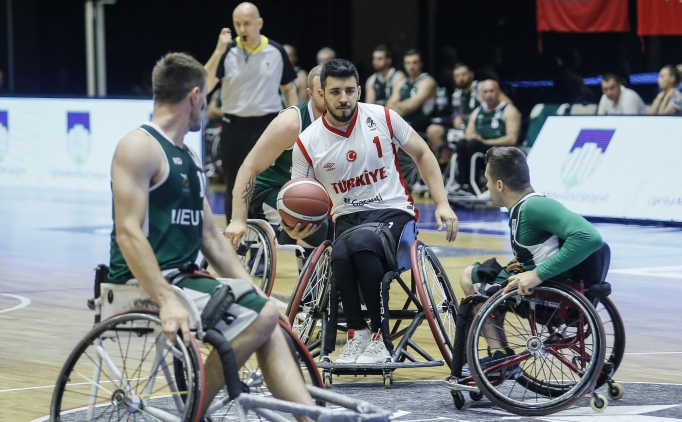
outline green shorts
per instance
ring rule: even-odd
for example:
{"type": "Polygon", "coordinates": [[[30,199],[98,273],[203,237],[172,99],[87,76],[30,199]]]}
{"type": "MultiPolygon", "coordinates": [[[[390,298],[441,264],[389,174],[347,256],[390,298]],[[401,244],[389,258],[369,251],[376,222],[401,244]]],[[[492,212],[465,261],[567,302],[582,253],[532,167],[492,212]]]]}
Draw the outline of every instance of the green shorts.
{"type": "MultiPolygon", "coordinates": [[[[228,341],[232,340],[254,321],[265,305],[269,300],[261,296],[254,289],[244,294],[235,301],[227,310],[220,323],[215,327],[224,334],[228,341]]],[[[200,314],[205,307],[214,291],[222,284],[233,285],[236,283],[249,283],[243,280],[233,279],[191,278],[186,278],[176,285],[194,302],[200,314]]]]}
{"type": "Polygon", "coordinates": [[[249,206],[248,217],[254,219],[260,219],[265,220],[272,225],[278,226],[280,223],[280,217],[277,208],[277,197],[281,188],[271,188],[255,192],[249,206]]]}

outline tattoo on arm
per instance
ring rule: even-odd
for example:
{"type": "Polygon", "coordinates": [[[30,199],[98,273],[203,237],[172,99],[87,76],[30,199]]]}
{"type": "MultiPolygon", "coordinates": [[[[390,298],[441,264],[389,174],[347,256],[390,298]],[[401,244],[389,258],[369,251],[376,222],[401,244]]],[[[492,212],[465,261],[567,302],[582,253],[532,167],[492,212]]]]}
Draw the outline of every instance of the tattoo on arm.
{"type": "Polygon", "coordinates": [[[248,212],[249,205],[255,189],[255,183],[257,176],[256,174],[252,174],[249,179],[243,192],[242,193],[242,199],[248,212]]]}

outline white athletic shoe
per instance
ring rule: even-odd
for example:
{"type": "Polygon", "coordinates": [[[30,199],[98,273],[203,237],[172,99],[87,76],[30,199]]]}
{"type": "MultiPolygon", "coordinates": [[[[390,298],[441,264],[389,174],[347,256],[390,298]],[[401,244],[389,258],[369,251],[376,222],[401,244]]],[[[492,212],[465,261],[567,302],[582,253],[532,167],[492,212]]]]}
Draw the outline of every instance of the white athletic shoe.
{"type": "Polygon", "coordinates": [[[336,359],[335,363],[356,363],[358,358],[365,350],[365,349],[370,342],[370,333],[369,329],[360,330],[348,329],[348,339],[341,352],[340,356],[336,359]]]}
{"type": "Polygon", "coordinates": [[[357,358],[357,363],[382,363],[392,356],[391,355],[385,346],[382,338],[381,333],[372,333],[372,339],[369,343],[365,348],[363,353],[357,358]]]}

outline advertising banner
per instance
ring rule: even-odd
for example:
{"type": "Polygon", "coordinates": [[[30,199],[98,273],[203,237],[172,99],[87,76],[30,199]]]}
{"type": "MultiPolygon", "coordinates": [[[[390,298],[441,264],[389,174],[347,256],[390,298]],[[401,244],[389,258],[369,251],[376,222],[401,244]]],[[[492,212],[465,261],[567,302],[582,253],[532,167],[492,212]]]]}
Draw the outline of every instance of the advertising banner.
{"type": "Polygon", "coordinates": [[[682,117],[668,116],[555,116],[547,119],[528,157],[532,184],[536,191],[545,192],[548,197],[558,200],[568,208],[584,216],[622,219],[682,222],[682,117]]]}
{"type": "MultiPolygon", "coordinates": [[[[110,191],[110,165],[117,143],[131,130],[150,120],[153,107],[152,100],[66,99],[0,98],[0,186],[49,188],[67,190],[110,191]]],[[[201,156],[201,132],[194,132],[185,136],[185,143],[201,156]]]]}

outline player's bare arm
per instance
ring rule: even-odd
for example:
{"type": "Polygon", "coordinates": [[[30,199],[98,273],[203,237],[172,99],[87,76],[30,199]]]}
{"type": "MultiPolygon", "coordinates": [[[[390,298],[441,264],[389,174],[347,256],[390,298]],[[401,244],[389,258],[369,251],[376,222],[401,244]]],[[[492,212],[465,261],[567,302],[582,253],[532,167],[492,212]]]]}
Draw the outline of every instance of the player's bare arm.
{"type": "Polygon", "coordinates": [[[376,74],[372,74],[367,80],[365,86],[365,95],[364,102],[368,104],[375,104],[376,100],[376,94],[373,88],[373,84],[374,84],[376,78],[376,74]]]}
{"type": "Polygon", "coordinates": [[[135,130],[124,137],[117,147],[113,159],[111,171],[116,230],[116,240],[131,271],[141,286],[159,306],[163,332],[174,343],[177,330],[181,329],[184,341],[189,344],[189,321],[187,313],[178,300],[169,284],[162,275],[152,248],[142,230],[148,204],[148,193],[151,186],[161,180],[167,170],[163,152],[157,142],[140,130],[135,130]]]}
{"type": "Polygon", "coordinates": [[[271,122],[248,155],[238,171],[233,192],[233,212],[231,220],[224,234],[232,241],[236,249],[246,232],[246,223],[249,206],[255,187],[256,176],[265,170],[287,149],[293,146],[300,130],[300,123],[298,114],[294,109],[284,111],[271,122]]]}
{"type": "Polygon", "coordinates": [[[299,102],[298,91],[292,82],[285,84],[280,86],[281,91],[284,102],[286,107],[289,107],[295,105],[299,102]]]}
{"type": "Polygon", "coordinates": [[[396,102],[394,109],[399,115],[403,116],[408,115],[418,110],[427,99],[435,97],[437,85],[434,79],[429,77],[420,82],[418,86],[415,95],[402,101],[396,102]]]}
{"type": "Polygon", "coordinates": [[[427,186],[436,206],[435,212],[438,231],[441,231],[444,224],[446,229],[446,240],[450,242],[454,241],[457,235],[458,227],[458,221],[457,217],[449,204],[443,184],[442,174],[436,158],[424,140],[413,130],[411,135],[407,142],[402,148],[416,163],[420,174],[423,180],[427,186]]]}
{"type": "Polygon", "coordinates": [[[204,66],[207,73],[207,88],[210,93],[213,90],[219,81],[216,74],[221,58],[225,54],[228,45],[232,43],[232,36],[230,28],[223,28],[220,32],[216,47],[210,58],[204,66]]]}
{"type": "Polygon", "coordinates": [[[506,127],[506,135],[499,138],[486,140],[483,142],[487,145],[496,146],[513,146],[517,144],[521,125],[521,121],[518,109],[512,105],[508,105],[506,109],[503,117],[506,127]]]}

